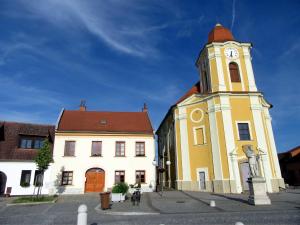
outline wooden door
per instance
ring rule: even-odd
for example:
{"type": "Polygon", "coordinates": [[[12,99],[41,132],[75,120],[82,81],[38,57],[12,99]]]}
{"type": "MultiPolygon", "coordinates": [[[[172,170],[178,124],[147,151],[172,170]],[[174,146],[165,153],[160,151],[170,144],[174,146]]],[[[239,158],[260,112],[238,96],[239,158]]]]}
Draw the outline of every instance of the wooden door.
{"type": "Polygon", "coordinates": [[[105,180],[105,175],[104,171],[88,171],[86,174],[85,192],[102,192],[104,188],[105,180]]]}

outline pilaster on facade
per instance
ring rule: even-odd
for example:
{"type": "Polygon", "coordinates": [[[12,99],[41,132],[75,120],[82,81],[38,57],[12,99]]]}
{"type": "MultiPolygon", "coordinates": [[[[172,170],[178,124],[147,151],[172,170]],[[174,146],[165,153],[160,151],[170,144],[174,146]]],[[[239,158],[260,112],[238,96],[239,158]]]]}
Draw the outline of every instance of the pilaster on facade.
{"type": "Polygon", "coordinates": [[[273,192],[272,187],[271,178],[272,180],[272,174],[271,169],[270,160],[267,149],[268,149],[266,139],[266,135],[264,131],[262,113],[262,107],[258,96],[250,96],[251,107],[253,118],[256,133],[258,149],[262,149],[260,150],[265,153],[263,154],[262,155],[262,163],[264,175],[266,180],[267,190],[269,192],[273,192]]]}
{"type": "Polygon", "coordinates": [[[185,181],[191,181],[190,161],[189,152],[188,130],[187,127],[187,116],[186,107],[182,106],[179,106],[178,109],[179,112],[178,117],[180,129],[181,144],[181,148],[182,168],[182,173],[183,177],[182,180],[185,181]]]}
{"type": "Polygon", "coordinates": [[[218,128],[215,109],[213,99],[209,99],[211,100],[208,100],[209,122],[211,134],[212,155],[213,160],[214,176],[214,180],[223,180],[222,164],[221,163],[220,150],[219,137],[218,132],[219,134],[218,128]]]}
{"type": "Polygon", "coordinates": [[[272,156],[274,164],[275,174],[276,178],[278,179],[282,179],[282,176],[279,163],[276,146],[274,138],[272,126],[271,121],[272,119],[270,115],[269,110],[267,107],[264,107],[264,112],[266,123],[268,136],[270,143],[272,156]]]}
{"type": "Polygon", "coordinates": [[[234,149],[236,149],[234,137],[233,126],[231,112],[229,97],[227,96],[220,96],[221,105],[221,109],[223,121],[224,129],[222,132],[226,133],[225,138],[226,149],[227,153],[227,157],[229,169],[229,179],[235,181],[235,189],[237,193],[241,193],[242,189],[240,179],[240,175],[238,165],[237,158],[235,154],[232,154],[234,149]]]}
{"type": "Polygon", "coordinates": [[[245,61],[246,70],[248,77],[249,87],[249,91],[257,91],[257,89],[254,76],[253,69],[251,61],[250,48],[249,46],[243,46],[244,61],[245,61]]]}
{"type": "MultiPolygon", "coordinates": [[[[212,90],[213,92],[218,91],[226,91],[226,87],[224,78],[224,74],[222,64],[221,51],[219,47],[215,47],[213,48],[214,52],[212,53],[210,53],[208,57],[209,59],[210,60],[214,58],[216,61],[216,67],[217,73],[216,75],[218,79],[217,84],[216,83],[212,84],[212,90]]],[[[210,64],[209,62],[210,66],[210,74],[212,74],[211,62],[210,64]]]]}

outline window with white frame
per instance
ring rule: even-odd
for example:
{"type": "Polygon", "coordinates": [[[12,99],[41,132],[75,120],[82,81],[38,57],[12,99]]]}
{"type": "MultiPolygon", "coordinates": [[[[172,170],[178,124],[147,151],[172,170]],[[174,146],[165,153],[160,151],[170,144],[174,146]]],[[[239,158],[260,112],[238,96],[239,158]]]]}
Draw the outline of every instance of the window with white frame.
{"type": "Polygon", "coordinates": [[[194,138],[194,144],[197,145],[201,145],[206,144],[205,129],[205,127],[203,126],[199,126],[201,127],[195,127],[193,128],[194,138]]]}
{"type": "Polygon", "coordinates": [[[26,187],[30,186],[31,172],[31,170],[22,170],[21,175],[20,186],[25,187],[26,187]]]}
{"type": "Polygon", "coordinates": [[[249,123],[245,122],[239,122],[238,124],[237,122],[239,136],[239,140],[251,140],[250,130],[249,125],[249,123]]]}
{"type": "Polygon", "coordinates": [[[136,142],[136,156],[145,156],[145,142],[136,142]]]}
{"type": "Polygon", "coordinates": [[[92,141],[92,143],[91,156],[101,156],[102,154],[102,141],[92,141]]]}

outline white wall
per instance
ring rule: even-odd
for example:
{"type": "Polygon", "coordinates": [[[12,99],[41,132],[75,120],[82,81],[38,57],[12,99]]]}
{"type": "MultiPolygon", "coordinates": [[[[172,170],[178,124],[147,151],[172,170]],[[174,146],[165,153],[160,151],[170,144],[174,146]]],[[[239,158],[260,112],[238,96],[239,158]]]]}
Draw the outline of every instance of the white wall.
{"type": "Polygon", "coordinates": [[[146,170],[146,183],[142,185],[143,191],[152,191],[155,186],[155,167],[151,164],[155,157],[155,150],[154,137],[146,137],[132,136],[128,137],[124,136],[64,136],[56,135],[53,156],[54,162],[50,169],[51,171],[51,176],[50,180],[52,188],[50,189],[51,193],[62,193],[67,194],[84,193],[85,178],[85,174],[88,169],[95,167],[102,168],[105,172],[105,189],[113,187],[115,176],[115,170],[125,170],[125,181],[129,184],[135,184],[135,170],[146,170]],[[60,184],[61,180],[61,173],[62,167],[64,171],[73,171],[73,184],[71,185],[57,187],[57,184],[60,184]],[[65,157],[64,152],[65,140],[76,141],[75,148],[75,157],[65,157]],[[91,157],[91,149],[92,141],[102,141],[102,157],[91,157]],[[115,149],[116,141],[125,141],[125,157],[115,157],[115,149]],[[140,141],[145,142],[145,153],[146,157],[135,157],[135,143],[140,141]],[[152,189],[148,188],[151,183],[152,189]]]}
{"type": "MultiPolygon", "coordinates": [[[[0,162],[0,171],[1,171],[6,174],[7,178],[5,193],[7,187],[12,187],[12,190],[11,195],[32,195],[34,190],[34,177],[36,168],[36,164],[33,162],[0,162]],[[28,187],[21,187],[20,184],[22,170],[31,170],[30,186],[28,187]]],[[[42,189],[42,194],[48,194],[48,190],[49,184],[48,182],[50,177],[50,173],[49,169],[45,171],[44,180],[44,185],[42,189]]]]}

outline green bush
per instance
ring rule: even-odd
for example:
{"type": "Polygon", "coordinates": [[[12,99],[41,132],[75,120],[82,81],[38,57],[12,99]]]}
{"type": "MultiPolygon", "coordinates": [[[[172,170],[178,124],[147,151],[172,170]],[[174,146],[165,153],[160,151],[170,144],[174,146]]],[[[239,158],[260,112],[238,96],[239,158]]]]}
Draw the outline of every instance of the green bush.
{"type": "Polygon", "coordinates": [[[129,188],[129,187],[127,183],[118,183],[114,185],[112,189],[112,193],[119,193],[126,194],[129,188]]]}
{"type": "Polygon", "coordinates": [[[21,187],[29,187],[30,185],[30,183],[28,182],[22,181],[20,184],[21,187]]]}

